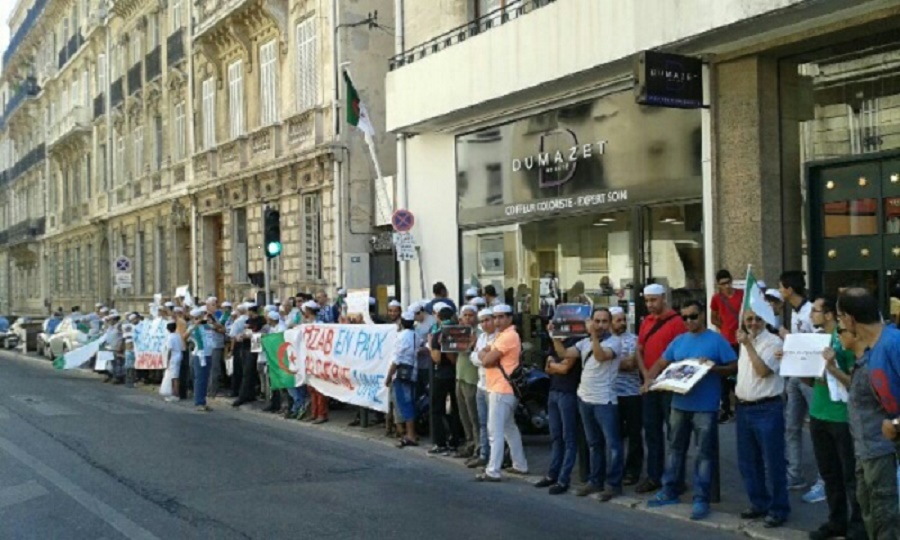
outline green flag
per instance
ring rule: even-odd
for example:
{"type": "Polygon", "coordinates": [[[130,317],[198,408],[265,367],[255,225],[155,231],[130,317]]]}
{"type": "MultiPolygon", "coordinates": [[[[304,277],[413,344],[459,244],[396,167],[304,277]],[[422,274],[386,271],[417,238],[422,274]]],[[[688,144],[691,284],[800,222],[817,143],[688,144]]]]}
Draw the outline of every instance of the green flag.
{"type": "Polygon", "coordinates": [[[274,333],[261,336],[261,344],[266,357],[271,389],[276,390],[296,387],[295,375],[292,369],[292,363],[299,364],[292,343],[284,341],[284,333],[274,333]]]}

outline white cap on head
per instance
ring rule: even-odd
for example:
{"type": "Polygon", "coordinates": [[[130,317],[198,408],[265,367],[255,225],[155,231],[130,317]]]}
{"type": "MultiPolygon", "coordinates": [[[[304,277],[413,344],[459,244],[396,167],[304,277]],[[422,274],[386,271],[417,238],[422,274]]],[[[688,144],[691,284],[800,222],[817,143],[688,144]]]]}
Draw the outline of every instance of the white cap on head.
{"type": "Polygon", "coordinates": [[[402,305],[399,301],[395,300],[393,300],[389,302],[388,307],[401,308],[402,310],[402,305]]]}
{"type": "Polygon", "coordinates": [[[432,311],[436,314],[445,309],[452,309],[451,306],[446,303],[442,302],[438,302],[432,305],[432,311]]]}
{"type": "Polygon", "coordinates": [[[341,296],[345,296],[346,294],[346,289],[342,288],[339,288],[337,292],[338,295],[341,296]]]}
{"type": "Polygon", "coordinates": [[[179,313],[183,313],[184,311],[184,309],[183,308],[179,306],[175,306],[173,309],[174,312],[179,313]]]}
{"type": "Polygon", "coordinates": [[[306,302],[300,306],[304,309],[316,310],[320,309],[320,307],[318,303],[312,300],[310,300],[306,302]]]}
{"type": "Polygon", "coordinates": [[[624,309],[618,306],[613,306],[609,308],[609,313],[613,316],[624,314],[624,309]]]}
{"type": "Polygon", "coordinates": [[[467,305],[463,305],[460,309],[460,314],[466,313],[467,312],[471,312],[477,314],[477,307],[472,305],[466,304],[467,305]]]}
{"type": "Polygon", "coordinates": [[[167,309],[171,309],[176,306],[175,305],[173,302],[169,301],[168,301],[164,303],[164,305],[167,309]]]}
{"type": "Polygon", "coordinates": [[[99,308],[98,309],[103,307],[103,304],[101,303],[96,303],[95,306],[95,308],[99,308]]]}
{"type": "Polygon", "coordinates": [[[194,308],[189,313],[191,317],[198,317],[202,316],[205,312],[206,311],[200,308],[194,308]]]}
{"type": "Polygon", "coordinates": [[[267,318],[271,320],[278,321],[282,320],[280,315],[277,311],[273,310],[272,310],[267,313],[267,318]]]}
{"type": "Polygon", "coordinates": [[[109,316],[112,317],[118,317],[119,315],[118,311],[114,309],[110,311],[109,312],[109,316]]]}
{"type": "Polygon", "coordinates": [[[103,314],[105,313],[109,313],[109,309],[105,307],[101,307],[99,310],[99,313],[103,314]]]}
{"type": "Polygon", "coordinates": [[[644,296],[661,296],[665,294],[666,290],[664,286],[659,284],[650,284],[644,287],[643,292],[644,296]]]}
{"type": "Polygon", "coordinates": [[[211,296],[206,299],[206,303],[210,303],[217,302],[217,298],[215,296],[211,296]]]}
{"type": "Polygon", "coordinates": [[[484,298],[476,296],[470,300],[470,304],[474,306],[480,307],[486,305],[486,301],[484,298]]]}
{"type": "Polygon", "coordinates": [[[773,288],[765,290],[764,296],[776,299],[783,302],[783,296],[778,289],[773,288]]]}
{"type": "Polygon", "coordinates": [[[492,308],[492,315],[505,314],[512,314],[512,309],[509,305],[503,304],[498,304],[492,308]]]}
{"type": "Polygon", "coordinates": [[[233,307],[233,303],[227,301],[222,303],[222,307],[229,308],[233,307]]]}
{"type": "Polygon", "coordinates": [[[757,284],[760,289],[765,290],[767,287],[765,282],[761,280],[756,282],[758,283],[757,284]]]}
{"type": "Polygon", "coordinates": [[[414,321],[415,319],[415,313],[414,313],[410,311],[406,311],[401,314],[401,319],[407,321],[414,321]]]}
{"type": "Polygon", "coordinates": [[[128,320],[130,321],[134,321],[138,319],[138,315],[135,313],[130,313],[127,317],[128,320]]]}
{"type": "Polygon", "coordinates": [[[478,312],[478,319],[481,320],[486,318],[490,319],[493,315],[493,311],[489,308],[485,308],[478,312]]]}
{"type": "Polygon", "coordinates": [[[420,312],[424,309],[425,304],[420,301],[416,302],[414,302],[410,305],[408,309],[414,314],[416,314],[420,312]]]}
{"type": "Polygon", "coordinates": [[[471,287],[467,289],[465,293],[465,297],[472,298],[478,296],[478,292],[476,288],[472,287],[471,287]]]}

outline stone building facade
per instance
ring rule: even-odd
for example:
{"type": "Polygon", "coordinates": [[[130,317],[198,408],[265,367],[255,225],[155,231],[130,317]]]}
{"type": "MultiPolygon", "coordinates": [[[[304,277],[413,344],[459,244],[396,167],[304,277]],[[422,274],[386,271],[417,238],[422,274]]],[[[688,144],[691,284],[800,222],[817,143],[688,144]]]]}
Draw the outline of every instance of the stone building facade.
{"type": "Polygon", "coordinates": [[[369,286],[370,267],[354,274],[343,264],[345,254],[358,254],[369,262],[370,239],[379,232],[374,214],[378,184],[362,138],[344,123],[344,105],[334,98],[345,90],[333,67],[348,67],[379,129],[374,145],[386,175],[393,174],[394,140],[384,133],[384,79],[393,39],[374,23],[374,14],[391,20],[393,1],[259,0],[225,1],[217,0],[20,0],[10,21],[12,37],[0,79],[4,107],[0,135],[0,231],[0,312],[43,313],[51,306],[86,308],[99,301],[124,310],[144,310],[156,292],[171,296],[176,286],[189,285],[195,294],[233,298],[256,297],[264,261],[262,250],[262,210],[267,205],[280,209],[284,252],[269,265],[273,297],[340,285],[369,286]],[[341,55],[331,57],[336,35],[341,55]],[[115,261],[128,258],[124,271],[115,261]]]}

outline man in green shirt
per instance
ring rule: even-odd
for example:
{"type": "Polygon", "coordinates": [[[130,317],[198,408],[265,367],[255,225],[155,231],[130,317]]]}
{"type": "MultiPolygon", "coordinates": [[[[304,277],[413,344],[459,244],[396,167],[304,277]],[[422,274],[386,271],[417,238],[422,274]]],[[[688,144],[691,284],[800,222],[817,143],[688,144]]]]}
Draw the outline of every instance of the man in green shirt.
{"type": "Polygon", "coordinates": [[[814,387],[810,407],[810,431],[815,455],[820,474],[825,484],[826,499],[829,509],[828,521],[808,536],[813,540],[824,540],[834,537],[845,536],[848,540],[865,539],[866,535],[863,525],[861,511],[856,496],[855,461],[852,435],[849,428],[847,402],[833,399],[828,379],[840,389],[845,391],[849,385],[849,376],[855,361],[853,352],[844,350],[840,343],[837,325],[836,303],[833,298],[821,297],[814,302],[811,312],[812,323],[822,331],[832,335],[831,346],[823,352],[828,367],[822,378],[808,381],[814,387]]]}
{"type": "MultiPolygon", "coordinates": [[[[469,352],[458,354],[456,364],[456,393],[459,406],[459,414],[466,438],[466,445],[457,451],[456,457],[463,458],[469,458],[476,455],[476,449],[479,439],[479,420],[477,410],[476,398],[478,378],[478,369],[471,361],[469,352]]],[[[463,305],[460,312],[460,324],[473,328],[473,338],[470,346],[474,347],[476,337],[475,332],[477,328],[477,308],[471,305],[463,305]]]]}

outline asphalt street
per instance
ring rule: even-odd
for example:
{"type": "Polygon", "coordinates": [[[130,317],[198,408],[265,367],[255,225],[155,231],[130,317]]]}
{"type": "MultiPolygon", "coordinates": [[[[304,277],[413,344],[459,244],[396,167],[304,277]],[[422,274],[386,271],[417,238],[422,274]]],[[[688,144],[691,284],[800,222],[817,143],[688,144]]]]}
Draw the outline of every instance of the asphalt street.
{"type": "Polygon", "coordinates": [[[147,392],[106,385],[91,373],[54,371],[47,361],[0,352],[0,539],[190,539],[371,538],[422,539],[509,538],[522,539],[574,538],[597,539],[654,538],[681,539],[738,538],[730,533],[593,500],[550,496],[521,481],[487,485],[476,483],[468,470],[413,452],[322,430],[303,424],[222,408],[203,414],[186,404],[172,405],[147,392]]]}

